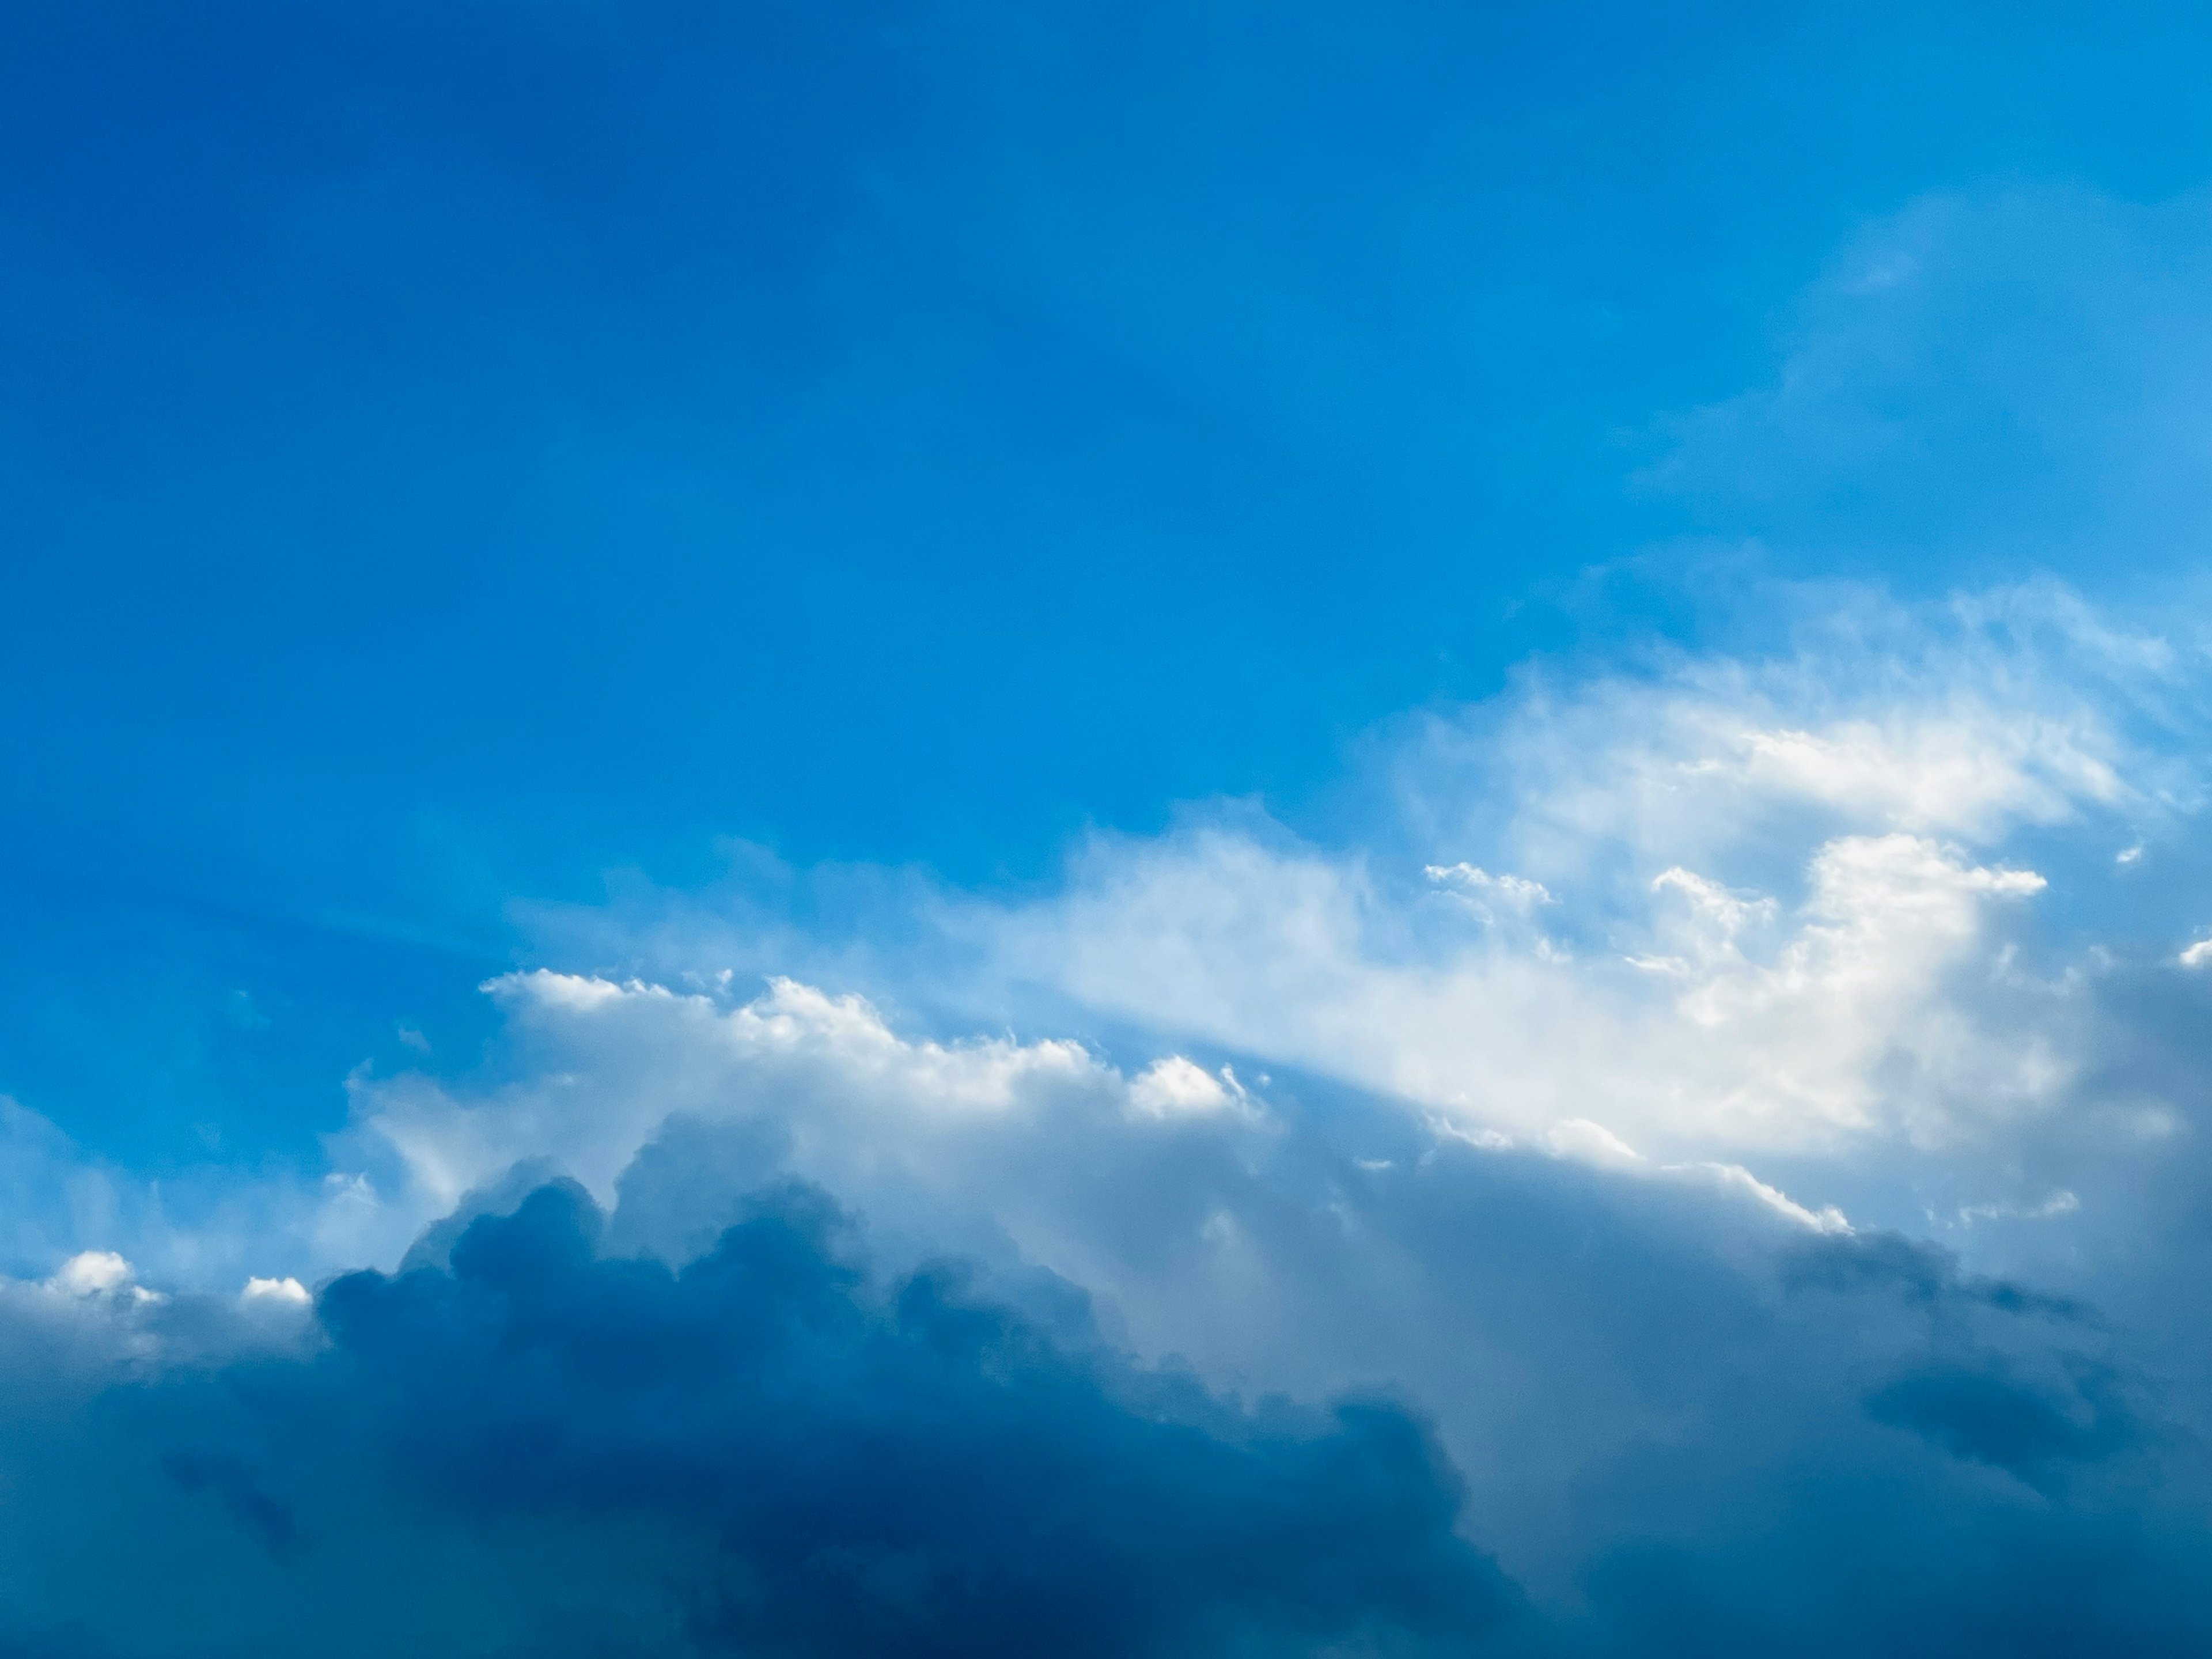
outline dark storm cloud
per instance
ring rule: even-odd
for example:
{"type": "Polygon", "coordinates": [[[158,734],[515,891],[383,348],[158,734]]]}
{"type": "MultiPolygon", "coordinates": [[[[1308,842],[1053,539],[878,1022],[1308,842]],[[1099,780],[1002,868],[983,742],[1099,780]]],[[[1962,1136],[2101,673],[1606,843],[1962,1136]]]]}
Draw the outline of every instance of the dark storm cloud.
{"type": "MultiPolygon", "coordinates": [[[[1206,1210],[1231,1218],[1253,1268],[1235,1290],[1316,1361],[1296,1390],[1329,1407],[1239,1399],[1176,1364],[1140,1365],[1102,1336],[1082,1291],[1020,1261],[884,1271],[870,1231],[812,1187],[725,1185],[774,1147],[687,1124],[647,1150],[606,1216],[575,1186],[522,1172],[466,1200],[393,1272],[338,1279],[291,1334],[194,1300],[74,1302],[20,1288],[0,1313],[0,1376],[18,1431],[5,1446],[0,1653],[98,1655],[629,1656],[1513,1654],[1520,1659],[1613,1659],[1785,1647],[1802,1655],[2197,1654],[2212,1633],[2191,1588],[2208,1569],[2203,1459],[2130,1334],[2090,1308],[1967,1273],[1942,1251],[1881,1235],[1812,1240],[1758,1211],[1748,1233],[1678,1188],[1456,1146],[1382,1167],[1306,1148],[1267,1200],[1200,1139],[1159,1145],[1196,1170],[1206,1210]],[[698,1240],[672,1264],[626,1243],[659,1231],[698,1240]],[[1328,1382],[1336,1374],[1399,1379],[1389,1399],[1328,1382]],[[722,1192],[720,1231],[696,1232],[709,1187],[722,1192]]],[[[1204,1299],[1203,1263],[1164,1243],[1157,1271],[1204,1299]]],[[[1163,1241],[1190,1231],[1164,1197],[1163,1241]]]]}
{"type": "Polygon", "coordinates": [[[1894,1233],[1874,1232],[1809,1239],[1782,1257],[1783,1282],[1791,1291],[1874,1291],[1930,1308],[1982,1308],[2075,1323],[2094,1323],[2095,1312],[2075,1301],[2040,1292],[2004,1279],[1965,1273],[1953,1253],[1894,1233]]]}
{"type": "Polygon", "coordinates": [[[1312,1413],[1275,1401],[1248,1411],[1176,1373],[1131,1368],[1078,1327],[1054,1334],[974,1293],[952,1267],[878,1285],[837,1248],[842,1218],[817,1193],[791,1188],[761,1200],[709,1253],[683,1268],[600,1254],[603,1217],[578,1188],[551,1184],[531,1193],[510,1215],[479,1217],[451,1244],[451,1265],[341,1278],[320,1299],[328,1349],[311,1363],[264,1362],[231,1373],[223,1388],[252,1407],[246,1444],[188,1445],[161,1455],[168,1477],[277,1560],[317,1546],[268,1471],[313,1470],[337,1446],[383,1473],[381,1498],[482,1524],[521,1516],[582,1529],[640,1517],[687,1534],[699,1549],[693,1577],[674,1586],[687,1650],[801,1655],[1107,1655],[1305,1651],[1347,1639],[1404,1651],[1456,1650],[1513,1621],[1519,1598],[1503,1574],[1455,1532],[1459,1486],[1422,1423],[1394,1404],[1363,1400],[1312,1413]]]}
{"type": "Polygon", "coordinates": [[[1911,1430],[1957,1455],[1983,1462],[2031,1480],[2052,1465],[2100,1458],[2129,1444],[2136,1432],[2125,1406],[2116,1398],[2112,1379],[2095,1369],[2081,1367],[2067,1389],[2040,1388],[2011,1376],[2000,1361],[1973,1364],[1942,1364],[1914,1371],[1887,1385],[1869,1397],[1867,1407],[1875,1420],[1911,1430]]]}
{"type": "Polygon", "coordinates": [[[295,1555],[302,1545],[301,1534],[291,1506],[266,1491],[261,1476],[250,1462],[234,1455],[180,1452],[167,1454],[161,1461],[161,1471],[187,1493],[212,1493],[232,1520],[262,1545],[280,1563],[295,1555]]]}

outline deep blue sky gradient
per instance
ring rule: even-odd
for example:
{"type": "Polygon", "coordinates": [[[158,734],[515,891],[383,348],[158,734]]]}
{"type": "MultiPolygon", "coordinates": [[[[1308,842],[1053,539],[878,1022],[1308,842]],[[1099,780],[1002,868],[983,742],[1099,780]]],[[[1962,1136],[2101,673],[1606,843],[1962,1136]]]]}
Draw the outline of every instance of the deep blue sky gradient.
{"type": "MultiPolygon", "coordinates": [[[[1932,193],[2045,181],[2122,201],[2159,201],[2212,174],[2200,88],[2212,23],[2197,7],[965,5],[83,3],[0,9],[0,1085],[90,1145],[143,1163],[300,1149],[339,1119],[348,1067],[406,1058],[402,1024],[461,1048],[483,1018],[470,987],[514,957],[511,900],[591,896],[610,867],[701,881],[735,835],[792,859],[918,863],[966,884],[1035,880],[1085,823],[1151,828],[1182,799],[1259,793],[1293,817],[1361,727],[1424,699],[1483,694],[1512,662],[1612,630],[1696,631],[1669,574],[1719,550],[1778,574],[1863,574],[1922,592],[2003,568],[2021,499],[2047,526],[2075,507],[2031,444],[1984,419],[1923,470],[1781,501],[1668,474],[1686,413],[1772,381],[1805,301],[1863,225],[1932,193]],[[1594,598],[1583,570],[1635,556],[1645,576],[1594,598]]],[[[2053,535],[2039,557],[2107,569],[2108,548],[2053,535]]],[[[1884,396],[1926,397],[1928,362],[1911,359],[1884,396]]]]}

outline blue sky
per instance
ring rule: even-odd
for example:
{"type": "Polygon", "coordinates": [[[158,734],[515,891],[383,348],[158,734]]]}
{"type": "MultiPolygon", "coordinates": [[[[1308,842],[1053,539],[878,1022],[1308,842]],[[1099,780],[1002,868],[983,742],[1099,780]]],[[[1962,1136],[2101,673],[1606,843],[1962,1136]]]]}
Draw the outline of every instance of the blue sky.
{"type": "MultiPolygon", "coordinates": [[[[2049,1551],[2107,1550],[2112,1577],[1999,1631],[1907,1575],[1857,1633],[1885,1651],[2172,1647],[2201,1636],[2169,1595],[2205,1542],[2142,1494],[2198,1492],[2197,1100],[2212,904],[2202,817],[2212,440],[2212,24],[2194,7],[815,5],[633,0],[170,5],[0,7],[0,1101],[1,1265],[21,1338],[6,1396],[88,1413],[18,1471],[32,1492],[106,1431],[147,1455],[112,1496],[181,1585],[173,1510],[221,1510],[271,1622],[356,1595],[313,1534],[417,1576],[443,1536],[345,1497],[398,1446],[507,1584],[576,1580],[600,1611],[646,1596],[622,1553],[657,1526],[698,1547],[774,1522],[621,1486],[639,1400],[586,1366],[534,1405],[586,1448],[544,1485],[434,1449],[389,1391],[437,1369],[512,1434],[501,1342],[598,1340],[472,1310],[547,1297],[627,1310],[696,1378],[738,1362],[685,1346],[702,1321],[828,1320],[748,1388],[878,1370],[944,1408],[954,1473],[1044,1445],[1080,1493],[1097,1445],[1209,1447],[1218,1506],[1161,1474],[1148,1501],[1192,1510],[1200,1582],[1089,1532],[1139,1617],[1116,1650],[1165,1651],[1233,1626],[1261,1651],[1379,1624],[1419,1647],[1518,1630],[1531,1651],[1694,1651],[1834,1614],[1867,1515],[1915,1506],[1996,1601],[2049,1551]],[[909,1374],[896,1316],[944,1257],[969,1261],[977,1319],[1033,1360],[1039,1416],[1008,1418],[981,1370],[909,1374]],[[100,1346],[147,1339],[225,1356],[174,1399],[114,1405],[100,1346]],[[1322,1508],[1363,1480],[1370,1505],[1242,1579],[1261,1487],[1322,1508]],[[1273,1626],[1305,1549],[1397,1565],[1273,1626]],[[198,1393],[271,1364],[289,1429],[216,1421],[198,1393]],[[785,1241],[755,1303],[705,1268],[732,1221],[785,1241]],[[1762,1457],[1825,1495],[1796,1531],[1749,1527],[1777,1492],[1762,1457]],[[365,1425],[325,1457],[284,1438],[322,1412],[365,1425]],[[334,1347],[292,1355],[297,1288],[334,1347]],[[556,1538],[514,1518],[546,1503],[586,1517],[556,1538]]],[[[0,1639],[100,1652],[277,1650],[197,1604],[91,1626],[65,1526],[44,1590],[0,1582],[0,1639]]],[[[684,1641],[980,1651],[1067,1638],[948,1602],[842,1626],[781,1579],[751,1627],[691,1620],[684,1641]]],[[[463,1620],[484,1654],[559,1622],[526,1589],[463,1620]]],[[[988,1577],[1003,1556],[932,1521],[899,1547],[988,1577]]],[[[719,1419],[697,1431],[721,1481],[754,1454],[719,1419]]],[[[830,1389],[830,1442],[876,1408],[830,1389]]],[[[809,1538],[866,1553],[832,1504],[809,1538]]]]}
{"type": "MultiPolygon", "coordinates": [[[[904,9],[489,6],[21,9],[6,25],[4,513],[16,574],[7,629],[9,912],[7,1085],[95,1145],[175,1158],[202,1123],[246,1151],[334,1121],[335,1079],[404,1019],[463,1022],[474,975],[510,960],[509,900],[588,896],[611,866],[696,882],[734,835],[796,860],[918,863],[961,882],[1039,879],[1085,824],[1157,828],[1176,801],[1261,793],[1294,816],[1370,723],[1430,698],[1481,696],[1528,653],[1704,625],[1676,579],[1702,557],[1929,591],[2008,573],[2026,530],[2041,567],[2112,576],[2095,521],[2142,513],[2094,455],[2052,466],[2021,404],[2064,405],[2067,367],[2008,363],[2005,343],[2067,302],[2187,308],[2196,216],[2137,234],[2148,250],[2090,246],[2047,295],[2033,223],[1841,391],[1914,425],[1911,459],[1837,468],[1818,429],[1738,433],[1701,411],[1769,386],[1804,335],[1856,325],[1829,288],[1865,228],[1945,192],[2073,191],[2098,213],[2173,197],[2212,168],[2192,98],[2195,24],[2173,13],[1571,7],[1545,9],[904,9]],[[1641,577],[1624,590],[1583,574],[1628,561],[1641,577]]],[[[2171,479],[2124,563],[2170,569],[2200,503],[2171,479]]]]}

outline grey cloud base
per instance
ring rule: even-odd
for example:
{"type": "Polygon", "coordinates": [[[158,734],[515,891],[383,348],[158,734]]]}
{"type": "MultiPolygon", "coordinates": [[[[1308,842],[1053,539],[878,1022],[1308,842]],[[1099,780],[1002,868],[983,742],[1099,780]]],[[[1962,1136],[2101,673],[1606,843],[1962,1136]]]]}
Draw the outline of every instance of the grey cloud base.
{"type": "Polygon", "coordinates": [[[1800,1654],[2204,1652],[2205,1473],[2193,1438],[2092,1309],[1982,1279],[1905,1240],[1716,1232],[1707,1206],[1568,1165],[1457,1149],[1337,1186],[1338,1210],[1215,1191],[1315,1301],[1298,1317],[1316,1348],[1396,1327],[1371,1362],[1407,1379],[1397,1398],[1237,1400],[1179,1366],[1137,1364],[1100,1337],[1082,1291],[1047,1274],[939,1264],[889,1276],[871,1270],[859,1225],[817,1189],[787,1182],[730,1200],[737,1220],[688,1262],[615,1253],[670,1162],[708,1163],[713,1133],[682,1124],[647,1152],[611,1218],[567,1182],[529,1186],[428,1237],[406,1267],[333,1280],[301,1331],[253,1334],[236,1315],[200,1302],[63,1308],[31,1292],[9,1304],[5,1652],[29,1656],[306,1655],[1701,1654],[1785,1644],[1800,1654]],[[1550,1516],[1521,1509],[1500,1459],[1449,1379],[1470,1352],[1511,1352],[1521,1371],[1492,1383],[1562,1486],[1550,1516]],[[1565,1561],[1561,1581],[1522,1589],[1505,1561],[1565,1561]],[[1562,1453],[1569,1428],[1611,1449],[1562,1453]]]}
{"type": "MultiPolygon", "coordinates": [[[[1521,1599],[1493,1565],[1455,1531],[1459,1485],[1421,1420],[1382,1401],[1304,1411],[1278,1399],[1246,1411],[1178,1372],[1133,1367],[1098,1345],[1071,1296],[1057,1333],[970,1291],[956,1268],[878,1284],[839,1255],[839,1216],[820,1194],[797,1187],[762,1197],[707,1255],[681,1269],[600,1253],[601,1214],[580,1188],[554,1183],[461,1231],[447,1265],[340,1278],[319,1299],[322,1349],[124,1383],[91,1403],[100,1439],[132,1450],[173,1492],[176,1524],[210,1531],[243,1603],[270,1615],[219,1635],[177,1624],[126,1651],[1086,1655],[1455,1650],[1516,1620],[1521,1599]],[[401,1569],[362,1583],[359,1559],[419,1550],[422,1534],[456,1529],[500,1560],[453,1605],[401,1569]]],[[[133,1550],[142,1570],[180,1553],[175,1539],[133,1550]]],[[[125,1536],[151,1513],[118,1515],[125,1536]]]]}

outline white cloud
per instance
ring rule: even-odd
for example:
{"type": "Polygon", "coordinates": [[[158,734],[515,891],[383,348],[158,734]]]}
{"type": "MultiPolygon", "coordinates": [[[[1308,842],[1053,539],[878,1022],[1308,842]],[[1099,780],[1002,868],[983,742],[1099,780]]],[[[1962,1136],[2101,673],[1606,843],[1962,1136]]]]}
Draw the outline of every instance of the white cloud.
{"type": "Polygon", "coordinates": [[[286,1277],[249,1277],[240,1294],[240,1303],[249,1307],[304,1308],[311,1304],[313,1297],[296,1278],[286,1277]]]}
{"type": "Polygon", "coordinates": [[[1167,1055],[1132,1079],[1071,1041],[986,1038],[948,1044],[899,1036],[868,1002],[781,979],[756,1000],[732,1006],[708,995],[540,971],[511,975],[490,984],[527,1058],[515,1080],[487,1091],[459,1095],[422,1074],[356,1081],[356,1124],[334,1151],[350,1174],[330,1193],[326,1253],[392,1261],[420,1228],[522,1160],[547,1159],[609,1200],[617,1178],[672,1117],[751,1127],[761,1134],[759,1170],[785,1170],[909,1216],[958,1212],[964,1229],[989,1211],[985,1174],[966,1161],[1039,1133],[1041,1123],[1202,1122],[1217,1117],[1245,1123],[1258,1115],[1233,1073],[1208,1073],[1182,1056],[1167,1055]]]}
{"type": "Polygon", "coordinates": [[[1178,1054],[1158,1060],[1130,1082],[1127,1094],[1132,1109],[1143,1115],[1161,1119],[1186,1115],[1202,1115],[1232,1110],[1251,1111],[1250,1099],[1230,1067],[1224,1066],[1217,1077],[1178,1054]]]}
{"type": "Polygon", "coordinates": [[[2087,616],[2067,591],[2044,583],[1956,599],[1932,611],[1909,611],[1864,593],[1837,596],[1787,654],[1763,659],[1683,658],[1657,674],[1561,683],[1558,671],[1529,677],[1502,699],[1415,720],[1398,744],[1386,787],[1417,831],[1479,868],[1504,863],[1565,898],[1612,873],[1647,875],[1673,864],[1697,870],[1811,835],[1900,831],[1986,848],[2025,826],[2159,816],[2194,787],[2133,733],[2175,690],[2202,683],[2203,665],[2154,635],[2125,634],[2087,616]]]}
{"type": "Polygon", "coordinates": [[[2002,1137],[2051,1111],[2080,1063],[2070,1036],[2078,980],[2062,966],[2034,973],[2018,948],[2050,878],[2004,852],[2023,830],[2100,838],[2113,821],[2166,821],[2191,809],[2195,783],[2136,732],[2152,702],[2203,676],[2195,655],[2098,618],[2065,590],[2045,584],[1965,597],[1920,613],[1845,593],[1784,658],[1686,659],[1646,680],[1529,681],[1489,704],[1403,726],[1372,779],[1377,813],[1362,840],[1330,848],[1227,815],[1152,839],[1097,837],[1073,863],[1063,892],[1013,908],[951,902],[950,926],[981,957],[974,1006],[1073,1007],[1405,1097],[1468,1129],[1539,1144],[1562,1121],[1589,1121],[1664,1162],[1838,1153],[1860,1142],[1936,1149],[2002,1137]],[[1413,872],[1486,923],[1471,937],[1418,906],[1413,872]]]}
{"type": "Polygon", "coordinates": [[[1819,1234],[1848,1234],[1854,1231],[1842,1209],[1826,1205],[1816,1212],[1797,1203],[1778,1188],[1761,1181],[1739,1164],[1706,1163],[1665,1166],[1662,1173],[1705,1182],[1731,1194],[1745,1195],[1801,1227],[1819,1234]]]}
{"type": "Polygon", "coordinates": [[[87,1250],[69,1258],[47,1281],[50,1287],[64,1294],[79,1297],[111,1293],[130,1287],[135,1274],[131,1264],[122,1255],[111,1251],[87,1250]]]}
{"type": "Polygon", "coordinates": [[[1978,1221],[1993,1220],[2045,1221],[2073,1215],[2081,1208],[2078,1196],[2073,1191],[2063,1188],[2052,1192],[2041,1201],[2027,1206],[2002,1204],[1985,1204],[1960,1206],[1957,1219],[1961,1225],[1971,1225],[1978,1221]]]}
{"type": "Polygon", "coordinates": [[[1542,883],[1509,874],[1494,875],[1463,860],[1449,866],[1428,865],[1423,872],[1429,881],[1464,901],[1487,921],[1493,915],[1492,906],[1524,917],[1539,907],[1554,902],[1553,896],[1542,883]]]}
{"type": "Polygon", "coordinates": [[[1105,848],[1054,904],[993,919],[991,942],[1007,968],[1135,1022],[1325,1073],[1438,1109],[1470,1127],[1536,1138],[1567,1118],[1600,1121],[1629,1141],[1683,1147],[1804,1151],[1862,1132],[1939,1140],[1979,1121],[2036,1107],[2064,1079],[2064,1060],[2049,1040],[1995,1028],[1954,985],[1990,947],[1994,908],[2033,895],[2044,884],[2032,872],[1973,863],[1935,841],[1902,835],[1835,838],[1814,850],[1805,897],[1791,910],[1675,868],[1650,883],[1644,914],[1615,920],[1634,949],[1575,958],[1486,939],[1426,953],[1404,948],[1389,902],[1356,866],[1205,832],[1169,844],[1105,848]]]}
{"type": "Polygon", "coordinates": [[[161,1295],[138,1284],[133,1265],[119,1253],[106,1250],[85,1250],[70,1257],[46,1282],[46,1288],[61,1295],[81,1301],[99,1301],[141,1305],[160,1301],[161,1295]]]}
{"type": "Polygon", "coordinates": [[[1606,1127],[1585,1119],[1570,1118],[1553,1125],[1545,1137],[1545,1146],[1555,1154],[1605,1166],[1634,1167],[1644,1162],[1643,1156],[1606,1127]]]}
{"type": "MultiPolygon", "coordinates": [[[[2051,586],[1965,599],[1920,613],[1846,595],[1783,657],[1685,659],[1642,678],[1529,678],[1489,703],[1391,727],[1379,761],[1358,777],[1372,811],[1335,844],[1302,840],[1247,811],[1194,816],[1165,836],[1095,838],[1054,892],[1014,905],[894,884],[898,913],[872,913],[869,957],[827,955],[750,1000],[732,1000],[732,926],[700,903],[668,897],[636,932],[612,908],[580,936],[639,978],[537,969],[488,983],[507,1020],[489,1082],[462,1086],[430,1070],[353,1079],[354,1117],[322,1171],[159,1187],[100,1164],[12,1104],[0,1151],[19,1261],[113,1242],[157,1281],[235,1286],[246,1273],[299,1279],[399,1256],[418,1230],[523,1160],[570,1170],[603,1197],[672,1115],[756,1126],[775,1144],[760,1158],[905,1215],[952,1214],[1047,1245],[1056,1226],[1017,1193],[1019,1228],[994,1208],[1003,1186],[969,1166],[1046,1132],[1096,1137],[1099,1157],[1148,1136],[1245,1137],[1279,1121],[1238,1079],[1285,1068],[1380,1096],[1405,1124],[1491,1149],[1634,1147],[1640,1179],[1725,1186],[1747,1172],[1736,1195],[1824,1225],[1826,1167],[1851,1170],[1851,1212],[1918,1214],[1924,1160],[1966,1159],[1946,1214],[1973,1201],[1972,1167],[1998,1167],[2063,1109],[2085,1066],[2090,959],[2038,956],[2037,915],[2063,903],[2069,836],[2108,869],[2112,824],[2156,819],[2171,840],[2191,808],[2193,784],[2136,734],[2137,675],[2171,690],[2202,675],[2192,656],[2104,622],[2051,586]],[[1033,1038],[904,1036],[848,986],[872,979],[921,1033],[1024,1025],[1033,1038]]],[[[778,953],[806,957],[793,933],[767,928],[778,953]]]]}

